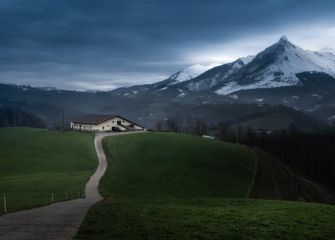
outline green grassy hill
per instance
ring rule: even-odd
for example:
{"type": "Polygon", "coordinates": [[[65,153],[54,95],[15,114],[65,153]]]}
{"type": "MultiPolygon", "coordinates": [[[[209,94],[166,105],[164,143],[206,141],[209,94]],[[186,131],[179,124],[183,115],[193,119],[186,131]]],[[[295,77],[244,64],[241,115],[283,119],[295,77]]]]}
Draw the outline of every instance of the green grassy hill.
{"type": "Polygon", "coordinates": [[[147,134],[127,135],[109,138],[106,142],[106,149],[109,154],[109,166],[102,184],[102,193],[106,196],[115,199],[148,199],[187,198],[216,198],[220,197],[241,198],[246,197],[252,182],[255,170],[255,161],[258,156],[246,148],[241,146],[222,142],[214,140],[203,139],[189,135],[169,133],[153,134],[154,133],[147,134]]]}
{"type": "Polygon", "coordinates": [[[13,211],[51,203],[51,194],[54,192],[55,201],[65,200],[67,191],[69,198],[78,198],[89,177],[94,171],[97,165],[96,155],[93,144],[94,135],[70,132],[50,132],[46,130],[26,128],[0,128],[0,215],[3,210],[3,193],[6,193],[7,199],[8,211],[13,211]]]}
{"type": "MultiPolygon", "coordinates": [[[[102,191],[106,199],[90,210],[80,230],[76,239],[92,239],[96,240],[115,239],[131,240],[154,239],[210,239],[264,239],[268,240],[277,239],[299,239],[303,240],[322,239],[332,239],[335,234],[335,207],[328,205],[279,201],[257,200],[247,200],[247,195],[251,192],[255,176],[255,163],[258,158],[257,154],[243,146],[179,134],[165,133],[150,133],[146,134],[131,135],[108,138],[105,142],[105,148],[108,152],[109,166],[106,174],[102,182],[102,191]]],[[[262,182],[258,182],[257,190],[261,189],[262,182]]]]}

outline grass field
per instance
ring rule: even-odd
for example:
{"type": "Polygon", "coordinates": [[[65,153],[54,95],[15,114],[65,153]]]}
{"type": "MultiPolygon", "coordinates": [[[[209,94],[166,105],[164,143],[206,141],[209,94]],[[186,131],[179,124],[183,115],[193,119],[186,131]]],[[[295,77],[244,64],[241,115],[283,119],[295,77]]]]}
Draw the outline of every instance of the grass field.
{"type": "Polygon", "coordinates": [[[101,189],[104,196],[110,197],[114,199],[130,199],[205,198],[231,197],[238,198],[246,197],[254,176],[256,155],[245,147],[213,140],[204,139],[188,135],[168,133],[159,134],[150,133],[146,134],[128,135],[109,138],[105,144],[107,152],[109,153],[109,166],[106,174],[103,180],[101,189]]]}
{"type": "Polygon", "coordinates": [[[195,239],[212,240],[275,240],[322,240],[333,240],[335,235],[335,206],[293,202],[262,200],[236,200],[214,199],[150,201],[123,201],[119,200],[115,201],[110,199],[96,206],[91,210],[82,227],[78,239],[103,240],[111,239],[134,240],[154,239],[165,240],[191,240],[195,239]]]}
{"type": "Polygon", "coordinates": [[[334,239],[335,233],[335,207],[327,205],[280,201],[258,200],[251,200],[245,199],[253,177],[255,156],[253,152],[241,146],[179,134],[151,134],[121,136],[110,138],[106,141],[106,149],[108,153],[109,163],[108,171],[103,180],[101,189],[106,199],[91,209],[81,227],[76,239],[104,240],[111,239],[127,240],[162,239],[184,240],[199,239],[217,240],[226,239],[232,240],[241,239],[263,240],[281,239],[286,240],[293,239],[297,240],[334,239]]]}
{"type": "Polygon", "coordinates": [[[3,193],[6,193],[8,211],[14,211],[51,203],[51,195],[53,191],[55,201],[65,200],[68,194],[68,198],[79,198],[85,184],[97,165],[97,161],[93,143],[94,137],[93,135],[71,132],[51,132],[46,130],[25,128],[2,128],[0,132],[0,213],[3,212],[3,193]]]}

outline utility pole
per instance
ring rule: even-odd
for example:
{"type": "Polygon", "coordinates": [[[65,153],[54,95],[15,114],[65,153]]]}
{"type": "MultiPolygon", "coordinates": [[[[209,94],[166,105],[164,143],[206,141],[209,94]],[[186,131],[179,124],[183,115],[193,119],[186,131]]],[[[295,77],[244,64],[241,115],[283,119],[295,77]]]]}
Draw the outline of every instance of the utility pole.
{"type": "Polygon", "coordinates": [[[65,122],[64,111],[62,114],[62,131],[66,130],[65,129],[65,122]]]}
{"type": "Polygon", "coordinates": [[[7,206],[6,195],[5,192],[3,196],[4,204],[4,213],[7,213],[7,206]]]}

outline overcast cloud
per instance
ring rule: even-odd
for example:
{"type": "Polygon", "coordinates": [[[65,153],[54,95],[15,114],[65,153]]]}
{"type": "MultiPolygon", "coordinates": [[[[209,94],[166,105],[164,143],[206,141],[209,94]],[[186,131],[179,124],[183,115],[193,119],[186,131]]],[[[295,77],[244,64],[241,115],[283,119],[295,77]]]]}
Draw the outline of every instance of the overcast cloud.
{"type": "Polygon", "coordinates": [[[140,0],[0,0],[0,82],[83,90],[88,89],[108,89],[163,80],[178,70],[195,63],[228,62],[240,57],[256,53],[276,41],[282,35],[287,35],[290,40],[302,47],[314,50],[325,47],[335,48],[335,1],[331,0],[312,1],[308,0],[236,0],[232,1],[222,0],[140,0]]]}

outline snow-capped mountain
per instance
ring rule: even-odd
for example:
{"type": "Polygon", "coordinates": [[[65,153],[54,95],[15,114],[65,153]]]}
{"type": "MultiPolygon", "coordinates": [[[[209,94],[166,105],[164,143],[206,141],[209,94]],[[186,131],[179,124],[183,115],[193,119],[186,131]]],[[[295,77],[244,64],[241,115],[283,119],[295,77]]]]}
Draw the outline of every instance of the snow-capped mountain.
{"type": "MultiPolygon", "coordinates": [[[[256,123],[274,123],[275,128],[283,122],[300,124],[303,117],[298,113],[294,118],[281,105],[309,114],[323,121],[333,121],[335,114],[335,55],[328,49],[316,52],[305,50],[291,43],[286,37],[282,37],[280,40],[255,56],[240,58],[233,62],[220,65],[215,64],[207,66],[195,65],[187,68],[162,81],[154,83],[120,88],[109,92],[76,92],[26,87],[21,88],[0,84],[0,104],[12,104],[13,97],[17,100],[16,106],[39,113],[43,110],[41,116],[49,114],[48,121],[52,122],[67,109],[67,114],[86,113],[94,112],[101,113],[109,112],[114,113],[120,113],[138,120],[142,123],[154,125],[156,121],[175,115],[203,117],[208,121],[216,122],[225,121],[230,122],[254,119],[256,123]],[[52,106],[56,97],[63,105],[52,106]],[[30,100],[26,105],[21,103],[30,100]]],[[[306,122],[313,122],[309,117],[306,122]]]]}
{"type": "Polygon", "coordinates": [[[327,119],[335,115],[335,54],[332,54],[330,49],[324,49],[320,51],[313,51],[305,50],[293,44],[284,36],[278,41],[255,56],[240,58],[233,62],[217,66],[213,65],[207,66],[196,65],[187,68],[173,75],[166,80],[151,84],[136,86],[114,90],[113,92],[128,99],[149,99],[154,99],[155,103],[170,102],[181,104],[186,103],[192,105],[233,103],[239,102],[257,104],[283,105],[315,115],[319,115],[320,119],[327,119]]]}
{"type": "MultiPolygon", "coordinates": [[[[130,89],[126,89],[127,94],[131,90],[136,90],[136,92],[156,92],[162,94],[168,91],[180,95],[181,91],[183,96],[189,92],[194,92],[209,91],[221,95],[227,95],[244,90],[269,89],[293,86],[299,86],[303,84],[297,74],[304,73],[325,73],[335,78],[335,55],[329,52],[331,50],[327,49],[316,52],[305,50],[293,44],[284,36],[274,44],[255,56],[251,56],[240,58],[233,62],[221,65],[215,64],[204,66],[199,64],[188,67],[181,71],[174,74],[166,80],[152,84],[140,86],[136,86],[130,89]]],[[[258,99],[262,99],[261,95],[258,99]]]]}
{"type": "Polygon", "coordinates": [[[181,82],[186,81],[192,79],[209,70],[217,66],[222,65],[218,63],[212,63],[212,64],[204,66],[205,65],[197,64],[193,65],[186,68],[176,73],[169,77],[169,79],[174,80],[177,82],[181,82]]]}
{"type": "MultiPolygon", "coordinates": [[[[160,92],[168,90],[182,83],[191,79],[193,79],[205,72],[220,65],[222,65],[218,63],[213,63],[209,65],[205,65],[197,64],[187,67],[180,71],[172,75],[168,78],[165,80],[151,84],[141,85],[122,88],[120,88],[113,91],[122,94],[126,94],[127,96],[131,96],[135,94],[141,93],[152,92],[160,92]]],[[[248,61],[247,57],[244,61],[248,61]]]]}
{"type": "Polygon", "coordinates": [[[218,84],[223,81],[236,72],[241,68],[253,60],[253,56],[249,56],[247,57],[241,58],[231,63],[224,64],[220,66],[218,66],[207,71],[195,78],[191,80],[185,82],[179,85],[182,85],[191,91],[201,91],[208,90],[214,87],[218,84]]]}
{"type": "Polygon", "coordinates": [[[335,76],[335,55],[327,53],[314,52],[307,50],[305,50],[293,44],[284,36],[276,43],[260,53],[249,63],[242,67],[238,71],[222,81],[213,88],[217,94],[226,95],[237,91],[244,90],[264,88],[272,88],[301,85],[301,82],[295,74],[306,72],[317,72],[326,73],[332,76],[335,76]]]}

